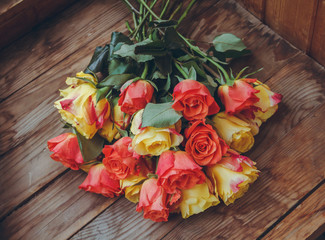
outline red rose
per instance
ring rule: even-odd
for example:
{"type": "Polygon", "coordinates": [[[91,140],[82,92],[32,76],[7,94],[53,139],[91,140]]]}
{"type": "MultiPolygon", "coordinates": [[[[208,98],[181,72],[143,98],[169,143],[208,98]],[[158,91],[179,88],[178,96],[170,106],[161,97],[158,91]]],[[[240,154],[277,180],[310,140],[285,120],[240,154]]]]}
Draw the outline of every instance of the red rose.
{"type": "Polygon", "coordinates": [[[156,172],[158,176],[158,185],[163,187],[167,193],[175,193],[176,189],[188,189],[193,187],[197,184],[205,183],[205,174],[201,171],[201,167],[195,163],[195,162],[189,154],[185,152],[181,151],[173,152],[175,151],[166,151],[160,155],[160,156],[156,172]]]}
{"type": "Polygon", "coordinates": [[[91,167],[88,173],[87,177],[84,181],[79,187],[79,188],[84,190],[87,191],[96,193],[104,195],[104,196],[112,198],[121,194],[122,192],[121,188],[120,187],[119,180],[115,180],[111,179],[104,165],[103,164],[99,164],[91,167]]]}
{"type": "Polygon", "coordinates": [[[134,114],[135,112],[144,108],[147,104],[147,103],[151,102],[154,91],[154,89],[152,85],[148,82],[144,80],[139,80],[130,84],[131,85],[128,84],[134,80],[130,80],[124,84],[121,89],[120,98],[118,101],[118,105],[121,106],[121,110],[125,113],[129,114],[130,115],[134,114]]]}
{"type": "Polygon", "coordinates": [[[152,178],[147,180],[143,183],[140,193],[140,195],[139,202],[137,206],[136,211],[141,212],[143,209],[144,213],[144,218],[150,219],[156,222],[168,221],[169,210],[166,205],[167,205],[167,194],[164,189],[160,186],[157,185],[157,179],[152,178]]]}
{"type": "Polygon", "coordinates": [[[218,95],[225,107],[225,112],[229,114],[233,114],[238,113],[244,110],[247,115],[247,111],[251,112],[259,110],[254,105],[254,103],[258,102],[259,98],[255,94],[260,91],[255,89],[249,84],[257,81],[254,79],[239,79],[241,80],[236,80],[233,86],[223,85],[219,87],[218,91],[218,95]]]}
{"type": "Polygon", "coordinates": [[[139,160],[140,155],[136,154],[131,147],[132,143],[132,139],[129,137],[123,137],[116,142],[112,145],[107,145],[103,148],[103,152],[105,156],[103,163],[105,166],[109,175],[113,179],[117,179],[119,180],[124,179],[131,174],[136,174],[138,171],[137,167],[139,160]]]}
{"type": "Polygon", "coordinates": [[[50,156],[53,160],[61,162],[64,166],[68,167],[74,170],[78,170],[80,165],[83,163],[83,158],[81,154],[76,135],[72,133],[64,133],[52,139],[47,142],[49,150],[53,152],[55,152],[50,156]]]}
{"type": "Polygon", "coordinates": [[[208,115],[216,114],[220,109],[213,97],[211,95],[208,89],[201,83],[194,80],[183,80],[175,86],[173,94],[174,102],[172,106],[176,111],[182,111],[184,118],[190,121],[195,120],[199,120],[203,119],[208,115]]]}
{"type": "Polygon", "coordinates": [[[187,140],[185,148],[186,152],[192,155],[193,158],[200,166],[213,165],[221,160],[222,156],[227,152],[228,146],[223,139],[221,139],[211,125],[207,124],[204,121],[200,120],[192,123],[190,127],[185,130],[185,137],[187,140]]]}

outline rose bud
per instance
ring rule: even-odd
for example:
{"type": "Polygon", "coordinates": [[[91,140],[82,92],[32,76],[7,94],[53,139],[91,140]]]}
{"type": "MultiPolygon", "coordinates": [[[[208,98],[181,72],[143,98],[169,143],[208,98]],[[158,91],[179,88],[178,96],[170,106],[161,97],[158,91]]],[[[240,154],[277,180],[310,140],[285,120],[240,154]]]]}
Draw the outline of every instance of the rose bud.
{"type": "Polygon", "coordinates": [[[50,157],[54,160],[57,161],[61,162],[64,166],[68,167],[74,170],[78,170],[80,165],[83,163],[83,159],[82,154],[81,154],[76,134],[70,133],[64,133],[52,139],[51,139],[47,142],[49,150],[53,152],[50,157]]]}
{"type": "Polygon", "coordinates": [[[140,80],[133,82],[132,81],[134,80],[128,80],[121,88],[120,98],[118,101],[118,105],[121,106],[121,110],[125,113],[131,115],[132,115],[137,111],[143,109],[147,104],[147,103],[151,102],[154,91],[154,89],[152,85],[148,82],[144,80],[140,80]]]}
{"type": "MultiPolygon", "coordinates": [[[[110,107],[107,99],[103,99],[96,103],[96,87],[92,84],[77,78],[67,78],[66,83],[71,86],[63,90],[60,90],[61,96],[64,98],[55,102],[54,105],[59,111],[63,120],[70,124],[77,129],[77,131],[88,139],[93,137],[99,128],[100,129],[104,124],[104,123],[108,118],[110,114],[110,107]]],[[[87,79],[95,83],[95,80],[93,76],[89,74],[85,74],[81,72],[82,73],[77,73],[77,77],[82,77],[87,79]]]]}
{"type": "Polygon", "coordinates": [[[124,179],[120,180],[120,185],[123,190],[124,190],[125,194],[125,198],[134,203],[140,202],[139,201],[140,191],[142,187],[141,181],[142,183],[143,181],[148,178],[140,174],[138,175],[131,175],[124,179]]]}
{"type": "Polygon", "coordinates": [[[164,151],[168,150],[172,147],[177,146],[183,141],[183,136],[175,130],[175,125],[170,126],[166,128],[161,128],[149,127],[141,128],[141,122],[143,109],[135,114],[131,127],[131,132],[135,135],[132,142],[132,147],[134,151],[141,155],[151,155],[158,156],[164,152],[164,151]]]}
{"type": "Polygon", "coordinates": [[[253,182],[257,179],[259,171],[254,167],[255,163],[247,157],[239,155],[238,153],[230,149],[227,154],[222,158],[222,160],[215,165],[207,168],[207,175],[213,183],[215,188],[215,192],[219,194],[220,197],[227,206],[232,203],[239,198],[248,190],[249,184],[253,182]]]}
{"type": "Polygon", "coordinates": [[[216,132],[211,125],[205,123],[205,121],[199,120],[198,121],[192,122],[191,126],[185,130],[186,145],[185,149],[187,153],[191,154],[196,163],[202,166],[210,165],[214,165],[216,163],[221,160],[222,156],[227,152],[228,146],[223,139],[219,138],[216,132]]]}
{"type": "Polygon", "coordinates": [[[225,111],[217,114],[212,118],[213,124],[216,129],[219,136],[228,144],[230,148],[240,152],[246,152],[251,149],[254,144],[254,138],[251,132],[250,124],[234,116],[226,114],[225,111]]]}
{"type": "Polygon", "coordinates": [[[154,220],[152,221],[158,222],[167,221],[168,219],[169,214],[169,210],[167,207],[167,194],[164,189],[160,186],[157,185],[157,179],[152,178],[145,181],[142,186],[140,194],[139,202],[137,206],[136,211],[140,212],[143,210],[144,214],[144,218],[154,220]]]}
{"type": "Polygon", "coordinates": [[[190,121],[195,120],[202,120],[208,115],[216,114],[220,109],[213,97],[211,95],[208,89],[201,83],[197,81],[193,80],[183,80],[175,86],[174,90],[173,95],[174,102],[172,106],[176,111],[182,111],[184,118],[190,121]]]}
{"type": "Polygon", "coordinates": [[[193,159],[188,153],[181,151],[173,152],[175,151],[166,151],[161,154],[159,159],[156,173],[158,176],[158,185],[163,187],[167,193],[172,194],[178,189],[188,189],[193,187],[197,184],[205,183],[205,174],[201,171],[201,167],[195,163],[193,159]]]}
{"type": "Polygon", "coordinates": [[[232,115],[240,112],[244,110],[252,113],[258,109],[258,108],[253,105],[260,100],[256,95],[259,91],[259,90],[253,88],[253,87],[250,83],[256,82],[256,79],[241,79],[235,81],[233,86],[223,85],[218,88],[218,95],[225,107],[225,112],[232,115]]]}
{"type": "Polygon", "coordinates": [[[210,207],[215,206],[220,203],[219,199],[212,193],[214,192],[210,190],[208,185],[205,181],[205,183],[195,185],[193,188],[182,190],[182,200],[180,203],[180,210],[183,218],[187,218],[192,215],[197,214],[204,211],[210,207]]]}
{"type": "Polygon", "coordinates": [[[122,192],[121,188],[120,187],[119,182],[120,181],[111,179],[104,165],[103,164],[99,164],[92,166],[89,171],[87,177],[84,181],[79,187],[79,188],[84,190],[87,191],[96,193],[101,194],[107,197],[113,198],[115,196],[119,196],[122,192]]]}
{"type": "Polygon", "coordinates": [[[132,139],[129,137],[123,137],[116,142],[112,145],[105,145],[102,152],[103,152],[105,156],[103,160],[103,164],[104,164],[110,177],[113,179],[124,179],[132,174],[137,174],[139,171],[138,165],[140,156],[136,153],[135,153],[131,147],[132,139]]]}
{"type": "Polygon", "coordinates": [[[258,111],[254,113],[255,117],[259,119],[263,122],[264,122],[269,118],[277,111],[278,107],[278,103],[280,103],[282,99],[282,95],[277,93],[272,92],[268,86],[258,81],[256,83],[257,85],[253,88],[260,91],[255,95],[259,98],[259,99],[260,100],[253,105],[259,108],[259,110],[258,111]]]}

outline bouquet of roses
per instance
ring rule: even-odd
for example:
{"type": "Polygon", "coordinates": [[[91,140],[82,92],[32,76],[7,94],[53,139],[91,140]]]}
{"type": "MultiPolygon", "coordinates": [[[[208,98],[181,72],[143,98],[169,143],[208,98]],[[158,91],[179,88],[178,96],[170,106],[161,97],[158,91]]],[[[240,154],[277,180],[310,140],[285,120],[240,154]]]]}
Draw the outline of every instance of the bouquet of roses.
{"type": "Polygon", "coordinates": [[[65,133],[48,141],[48,149],[53,152],[51,158],[74,170],[82,169],[89,174],[79,188],[113,198],[122,194],[129,200],[138,204],[136,210],[144,212],[144,217],[158,222],[167,221],[170,212],[181,212],[183,219],[220,203],[220,199],[227,205],[233,202],[247,191],[250,184],[256,180],[259,173],[253,161],[241,154],[251,149],[254,143],[254,137],[259,131],[260,125],[275,113],[282,96],[271,91],[269,87],[257,80],[242,75],[245,69],[235,76],[228,66],[231,59],[249,53],[242,41],[232,34],[223,34],[215,38],[207,51],[202,50],[176,30],[196,1],[193,0],[187,4],[176,1],[139,0],[135,3],[124,0],[133,14],[133,24],[125,23],[129,31],[129,36],[113,31],[110,44],[101,47],[97,47],[88,66],[74,77],[68,77],[66,81],[68,88],[60,91],[62,98],[54,103],[70,133],[65,133]],[[178,14],[179,20],[173,20],[178,14]]]}

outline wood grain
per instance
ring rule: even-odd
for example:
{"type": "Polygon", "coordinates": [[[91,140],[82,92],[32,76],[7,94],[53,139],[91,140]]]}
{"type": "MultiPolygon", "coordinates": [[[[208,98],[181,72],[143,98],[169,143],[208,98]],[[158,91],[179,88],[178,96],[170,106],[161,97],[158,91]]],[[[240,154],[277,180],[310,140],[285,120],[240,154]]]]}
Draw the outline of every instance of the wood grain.
{"type": "Polygon", "coordinates": [[[299,48],[305,52],[309,47],[310,41],[313,31],[314,21],[317,5],[317,0],[308,1],[302,0],[298,0],[294,3],[290,0],[284,0],[280,1],[274,0],[267,0],[265,8],[265,23],[271,27],[275,31],[299,48]]]}
{"type": "Polygon", "coordinates": [[[118,198],[110,199],[97,194],[89,193],[77,188],[85,180],[86,174],[80,171],[70,171],[62,177],[44,191],[40,193],[30,201],[9,216],[0,224],[1,236],[6,239],[66,239],[77,231],[91,219],[97,215],[114,202],[118,198]]]}
{"type": "Polygon", "coordinates": [[[311,56],[324,66],[325,66],[325,44],[324,46],[325,38],[325,0],[319,0],[319,2],[315,20],[315,25],[312,39],[310,52],[311,56]]]}
{"type": "Polygon", "coordinates": [[[37,24],[44,20],[48,17],[52,16],[72,4],[75,0],[66,1],[64,0],[49,1],[35,0],[3,0],[0,4],[0,33],[2,37],[0,39],[0,49],[15,40],[19,37],[28,32],[37,24]]]}
{"type": "Polygon", "coordinates": [[[122,1],[106,0],[100,0],[98,1],[79,1],[72,7],[57,16],[55,21],[49,21],[42,25],[36,30],[21,39],[14,44],[5,49],[0,52],[0,96],[2,101],[15,92],[46,72],[65,58],[77,51],[82,51],[92,41],[104,35],[107,38],[98,44],[103,45],[107,43],[111,33],[105,31],[118,22],[125,23],[121,20],[126,17],[128,12],[122,1]]]}
{"type": "Polygon", "coordinates": [[[288,60],[296,57],[298,50],[282,38],[268,27],[263,24],[246,10],[233,0],[227,1],[220,1],[212,8],[208,8],[204,15],[194,14],[191,23],[191,32],[184,25],[184,29],[180,29],[184,34],[192,39],[197,40],[200,46],[207,49],[207,42],[211,43],[215,36],[228,32],[234,34],[243,40],[248,49],[252,50],[252,54],[233,61],[231,66],[236,74],[244,67],[249,66],[250,68],[246,72],[253,72],[263,67],[263,70],[253,76],[263,82],[276,73],[285,65],[287,64],[288,60]]]}
{"type": "Polygon", "coordinates": [[[262,21],[264,21],[265,13],[265,6],[266,0],[236,0],[240,3],[249,11],[257,17],[262,21]]]}
{"type": "Polygon", "coordinates": [[[283,95],[283,100],[279,106],[278,112],[261,127],[260,132],[255,138],[254,150],[247,154],[253,159],[258,157],[268,148],[270,143],[274,144],[286,134],[312,111],[325,102],[325,84],[323,79],[325,78],[325,69],[306,55],[301,53],[291,60],[279,71],[266,82],[273,91],[283,95]]]}
{"type": "MultiPolygon", "coordinates": [[[[282,221],[265,236],[265,239],[306,239],[314,232],[323,226],[325,222],[325,184],[323,184],[313,193],[301,204],[282,221]]],[[[323,230],[325,229],[324,225],[323,230]]]]}
{"type": "Polygon", "coordinates": [[[141,214],[135,212],[135,205],[126,200],[122,199],[105,211],[75,235],[72,239],[93,239],[98,236],[102,238],[115,239],[119,238],[124,239],[141,237],[141,239],[161,239],[165,234],[167,239],[255,239],[292,206],[296,202],[324,178],[325,165],[321,157],[325,153],[324,149],[318,150],[322,145],[322,133],[325,129],[325,122],[321,119],[325,118],[325,104],[297,126],[277,144],[269,148],[263,155],[256,159],[257,165],[261,171],[261,175],[258,181],[252,185],[248,193],[243,197],[228,207],[221,205],[211,208],[200,214],[192,216],[188,219],[182,220],[180,215],[172,215],[168,223],[155,224],[142,218],[141,214]],[[319,128],[314,128],[315,124],[319,128]]]}
{"type": "MultiPolygon", "coordinates": [[[[58,90],[66,87],[64,82],[67,76],[72,76],[87,65],[91,57],[93,49],[102,42],[106,40],[106,36],[101,36],[74,55],[61,62],[43,75],[20,90],[15,94],[1,104],[0,112],[1,132],[2,150],[12,149],[1,156],[2,163],[0,167],[2,174],[0,181],[0,188],[3,193],[0,197],[1,201],[0,210],[1,217],[7,214],[14,207],[43,186],[49,181],[54,178],[65,169],[62,165],[50,159],[46,144],[47,140],[56,136],[63,132],[60,116],[53,106],[53,102],[60,97],[58,90]],[[9,189],[7,183],[11,186],[9,189]],[[11,101],[15,102],[14,106],[11,101]]],[[[124,25],[121,29],[121,22],[109,29],[106,29],[110,32],[114,30],[124,31],[124,25]]]]}
{"type": "MultiPolygon", "coordinates": [[[[322,180],[325,178],[325,164],[321,157],[325,154],[325,150],[322,146],[323,132],[325,129],[325,123],[323,119],[325,116],[325,105],[323,105],[314,112],[285,136],[281,141],[271,147],[262,155],[257,160],[257,165],[261,170],[261,174],[259,180],[253,184],[247,194],[242,198],[236,201],[234,205],[228,206],[217,206],[212,208],[200,215],[196,215],[184,221],[171,231],[164,239],[186,239],[190,238],[197,239],[256,239],[282,215],[322,180]]],[[[312,229],[304,234],[312,234],[312,229]]]]}

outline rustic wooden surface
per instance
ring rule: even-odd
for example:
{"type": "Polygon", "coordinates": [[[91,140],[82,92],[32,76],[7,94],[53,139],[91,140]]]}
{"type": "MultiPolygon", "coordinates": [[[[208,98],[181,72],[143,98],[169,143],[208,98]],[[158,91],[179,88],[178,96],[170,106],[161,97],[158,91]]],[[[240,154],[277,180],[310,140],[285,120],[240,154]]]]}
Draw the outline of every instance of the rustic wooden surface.
{"type": "Polygon", "coordinates": [[[235,70],[248,65],[252,71],[264,66],[264,70],[256,75],[261,81],[265,82],[275,91],[284,95],[279,111],[262,127],[253,150],[248,153],[261,171],[260,177],[246,195],[228,207],[219,205],[184,221],[179,215],[172,215],[168,223],[154,223],[135,211],[136,205],[127,201],[124,197],[111,199],[77,189],[85,177],[85,173],[69,170],[50,159],[45,142],[63,132],[58,114],[52,104],[58,97],[58,89],[64,87],[64,80],[86,66],[95,47],[107,43],[112,31],[125,31],[124,20],[131,18],[121,1],[107,0],[78,1],[55,17],[47,21],[16,42],[0,52],[1,95],[0,116],[1,141],[0,148],[1,161],[0,196],[0,239],[7,239],[212,239],[297,239],[314,238],[325,230],[324,198],[325,174],[324,150],[325,112],[325,71],[323,67],[287,42],[233,0],[208,0],[201,3],[200,7],[193,10],[181,29],[186,36],[208,43],[219,33],[230,32],[239,36],[252,51],[252,55],[243,58],[232,64],[235,70]]]}
{"type": "Polygon", "coordinates": [[[325,64],[325,54],[323,41],[325,41],[325,0],[311,0],[307,1],[303,0],[298,0],[294,1],[288,0],[241,0],[236,0],[263,22],[272,28],[276,32],[315,59],[324,66],[325,64]]]}

